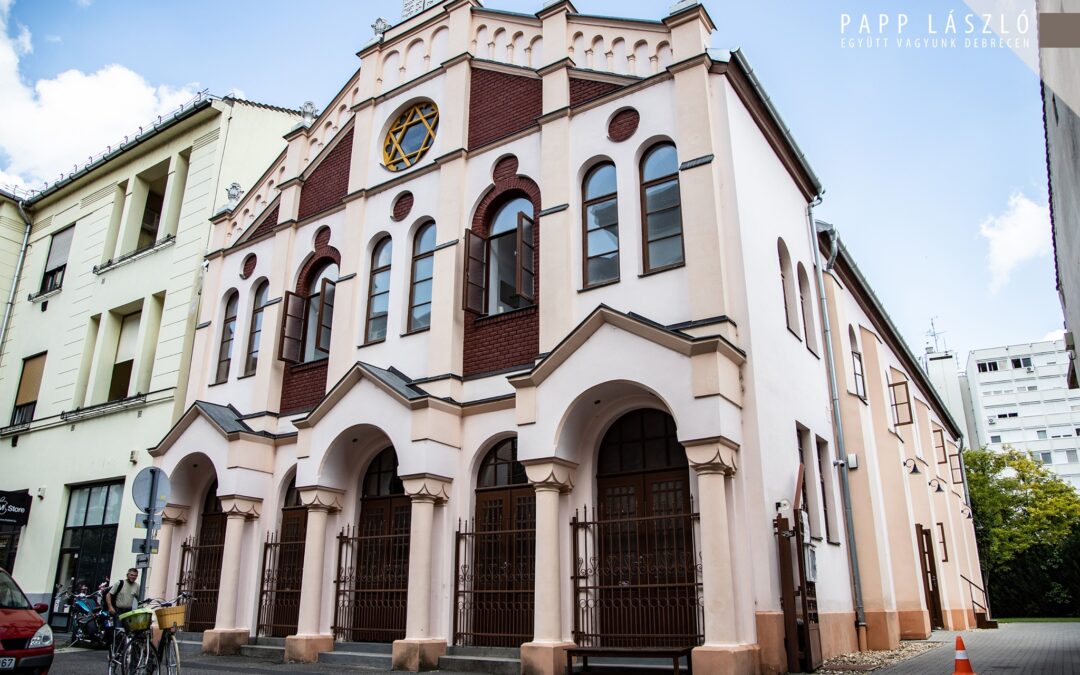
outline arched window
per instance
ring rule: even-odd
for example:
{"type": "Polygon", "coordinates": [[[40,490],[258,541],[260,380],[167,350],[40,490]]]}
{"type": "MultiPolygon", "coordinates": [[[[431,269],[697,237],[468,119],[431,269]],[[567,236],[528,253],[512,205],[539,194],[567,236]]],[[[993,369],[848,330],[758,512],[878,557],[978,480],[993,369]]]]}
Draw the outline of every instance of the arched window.
{"type": "Polygon", "coordinates": [[[231,360],[233,343],[235,339],[235,332],[238,308],[239,294],[234,290],[229,294],[225,308],[220,341],[215,383],[221,383],[227,381],[231,360]]]}
{"type": "Polygon", "coordinates": [[[380,240],[374,248],[372,255],[371,266],[369,278],[369,296],[368,300],[365,339],[368,343],[384,340],[386,336],[389,301],[391,259],[392,255],[392,239],[388,236],[380,240]]]}
{"type": "Polygon", "coordinates": [[[641,162],[641,192],[643,239],[643,268],[646,273],[680,265],[684,262],[680,192],[678,171],[679,167],[675,145],[668,143],[653,146],[644,156],[641,162]]]}
{"type": "Polygon", "coordinates": [[[517,196],[504,203],[489,222],[487,237],[466,229],[466,276],[464,307],[472,313],[493,315],[529,306],[535,299],[535,289],[533,206],[531,200],[523,196],[517,196]]]}
{"type": "Polygon", "coordinates": [[[583,184],[583,268],[584,286],[588,287],[619,280],[619,268],[618,201],[617,197],[616,174],[614,164],[607,162],[592,168],[585,177],[583,184]]]}
{"type": "Polygon", "coordinates": [[[311,270],[307,283],[300,286],[309,290],[310,295],[305,296],[287,291],[283,302],[285,317],[281,324],[278,359],[290,363],[308,362],[326,358],[329,354],[336,283],[339,273],[337,264],[329,259],[311,270]]]}
{"type": "Polygon", "coordinates": [[[499,443],[490,450],[482,461],[478,474],[477,489],[487,488],[504,487],[514,485],[523,485],[529,483],[524,468],[517,460],[517,438],[511,438],[499,443]]]}
{"type": "Polygon", "coordinates": [[[256,372],[260,347],[263,317],[264,312],[268,299],[269,282],[265,280],[256,285],[254,293],[253,307],[247,346],[247,353],[245,362],[244,375],[251,375],[256,372]]]}
{"type": "Polygon", "coordinates": [[[813,297],[806,271],[801,261],[797,266],[800,305],[802,310],[803,328],[807,348],[814,354],[818,354],[813,305],[813,297]]]}
{"type": "Polygon", "coordinates": [[[867,396],[864,369],[862,356],[854,327],[849,324],[849,339],[852,358],[853,376],[855,394],[865,401],[867,396]]]}
{"type": "Polygon", "coordinates": [[[787,327],[796,337],[800,337],[798,325],[798,311],[795,304],[794,280],[790,257],[786,246],[782,239],[778,239],[778,256],[782,289],[782,293],[787,327]]]}
{"type": "Polygon", "coordinates": [[[430,327],[431,315],[432,285],[436,229],[434,221],[421,226],[414,237],[411,273],[411,283],[409,307],[408,329],[409,333],[430,327]]]}
{"type": "Polygon", "coordinates": [[[396,452],[392,446],[382,451],[372,461],[365,474],[362,490],[362,498],[397,496],[405,494],[403,485],[397,473],[398,462],[396,452]]]}

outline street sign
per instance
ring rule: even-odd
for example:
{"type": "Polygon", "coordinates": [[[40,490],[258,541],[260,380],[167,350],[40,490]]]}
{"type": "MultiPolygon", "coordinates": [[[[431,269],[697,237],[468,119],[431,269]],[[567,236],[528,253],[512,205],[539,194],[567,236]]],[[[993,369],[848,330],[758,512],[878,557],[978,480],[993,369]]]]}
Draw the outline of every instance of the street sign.
{"type": "Polygon", "coordinates": [[[159,514],[150,515],[143,513],[136,514],[135,521],[135,527],[139,529],[147,529],[149,524],[155,529],[160,528],[162,524],[162,516],[159,514]]]}
{"type": "Polygon", "coordinates": [[[136,557],[135,569],[148,569],[150,561],[150,555],[146,554],[138,554],[136,557]]]}
{"type": "Polygon", "coordinates": [[[149,554],[155,554],[158,552],[159,540],[153,539],[135,538],[132,543],[131,552],[138,554],[146,553],[149,554]]]}
{"type": "Polygon", "coordinates": [[[171,493],[171,486],[167,475],[162,469],[155,467],[148,467],[141,470],[134,480],[132,487],[132,497],[139,510],[145,513],[157,513],[163,510],[171,493]]]}

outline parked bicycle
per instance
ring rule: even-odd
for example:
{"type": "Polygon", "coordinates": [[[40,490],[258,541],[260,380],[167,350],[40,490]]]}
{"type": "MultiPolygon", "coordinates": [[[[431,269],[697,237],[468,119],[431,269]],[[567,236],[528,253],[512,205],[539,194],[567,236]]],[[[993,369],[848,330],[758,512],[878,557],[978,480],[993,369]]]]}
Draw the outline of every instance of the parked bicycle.
{"type": "Polygon", "coordinates": [[[140,602],[138,608],[120,615],[118,619],[122,629],[122,638],[114,643],[114,650],[110,650],[110,675],[152,675],[159,672],[165,675],[179,675],[181,671],[179,649],[176,633],[184,627],[186,603],[195,599],[187,593],[182,593],[172,601],[150,600],[140,602]],[[153,644],[152,622],[155,615],[161,635],[157,645],[153,644]],[[113,669],[119,666],[119,671],[113,669]]]}

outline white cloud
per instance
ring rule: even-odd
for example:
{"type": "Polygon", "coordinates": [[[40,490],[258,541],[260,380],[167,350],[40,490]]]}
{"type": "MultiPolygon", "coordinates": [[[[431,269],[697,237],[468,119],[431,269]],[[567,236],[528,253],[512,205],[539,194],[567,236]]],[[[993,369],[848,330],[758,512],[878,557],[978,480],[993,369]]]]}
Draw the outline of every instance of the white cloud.
{"type": "Polygon", "coordinates": [[[990,291],[994,294],[1007,283],[1014,268],[1031,259],[1047,256],[1051,253],[1051,234],[1048,205],[1038,205],[1020,192],[1011,196],[1005,211],[982,222],[979,229],[980,235],[987,239],[989,245],[988,260],[991,274],[990,291]]]}
{"type": "Polygon", "coordinates": [[[14,40],[14,47],[18,55],[27,55],[33,52],[32,40],[32,36],[29,30],[25,25],[19,24],[19,32],[17,36],[14,40]]]}
{"type": "Polygon", "coordinates": [[[89,7],[92,4],[93,0],[75,0],[75,4],[83,8],[89,7]]]}
{"type": "Polygon", "coordinates": [[[91,156],[99,154],[159,116],[173,111],[197,92],[197,85],[190,84],[177,88],[163,85],[153,86],[137,73],[122,65],[107,65],[92,73],[85,73],[76,69],[65,71],[50,79],[39,80],[30,87],[20,76],[20,58],[31,45],[29,30],[21,29],[17,38],[9,35],[9,12],[13,0],[0,0],[0,91],[5,92],[0,101],[0,156],[8,159],[7,165],[0,165],[8,183],[13,175],[25,184],[40,188],[43,181],[57,181],[61,172],[70,173],[76,164],[85,165],[91,156]]]}
{"type": "Polygon", "coordinates": [[[1051,341],[1062,340],[1064,339],[1065,331],[1064,329],[1058,329],[1049,332],[1038,341],[1051,341]]]}
{"type": "Polygon", "coordinates": [[[58,35],[54,35],[50,34],[45,36],[45,41],[49,43],[62,43],[62,37],[58,35]]]}

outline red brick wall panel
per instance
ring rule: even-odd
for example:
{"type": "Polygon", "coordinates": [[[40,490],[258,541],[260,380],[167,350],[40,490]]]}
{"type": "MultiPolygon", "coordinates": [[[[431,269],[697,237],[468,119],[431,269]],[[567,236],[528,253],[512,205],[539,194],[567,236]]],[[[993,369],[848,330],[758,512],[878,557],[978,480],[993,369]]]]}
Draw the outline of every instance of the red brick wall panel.
{"type": "Polygon", "coordinates": [[[632,108],[627,108],[620,111],[613,116],[609,122],[608,133],[609,138],[614,141],[619,142],[627,140],[636,132],[640,119],[638,111],[632,108]]]}
{"type": "Polygon", "coordinates": [[[279,210],[279,206],[276,205],[265,217],[263,220],[254,231],[249,239],[257,238],[272,231],[274,227],[278,224],[279,210]]]}
{"type": "Polygon", "coordinates": [[[392,219],[395,221],[400,221],[407,217],[411,210],[414,204],[414,197],[411,192],[405,191],[398,195],[393,202],[392,211],[392,219]]]}
{"type": "MultiPolygon", "coordinates": [[[[474,375],[532,363],[539,354],[539,331],[540,275],[536,276],[536,304],[528,308],[488,317],[479,317],[465,312],[463,343],[463,375],[474,375]]],[[[486,235],[489,221],[508,198],[524,195],[533,203],[534,215],[541,210],[541,196],[538,186],[527,177],[516,175],[497,181],[480,202],[475,213],[471,229],[477,233],[486,235]]],[[[540,221],[536,219],[534,230],[534,269],[539,270],[540,240],[540,221]]]]}
{"type": "Polygon", "coordinates": [[[328,360],[324,359],[317,362],[293,365],[286,365],[282,385],[282,392],[279,409],[280,414],[287,414],[311,409],[322,400],[326,392],[328,360]]]}
{"type": "Polygon", "coordinates": [[[530,127],[542,113],[542,83],[540,79],[518,76],[474,67],[471,75],[468,143],[470,150],[530,127]]]}
{"type": "Polygon", "coordinates": [[[569,99],[571,107],[576,106],[620,88],[617,84],[571,77],[569,80],[569,99]]]}
{"type": "Polygon", "coordinates": [[[353,137],[353,131],[351,128],[338,143],[322,160],[305,181],[301,190],[298,218],[301,220],[338,205],[347,194],[353,137]]]}

